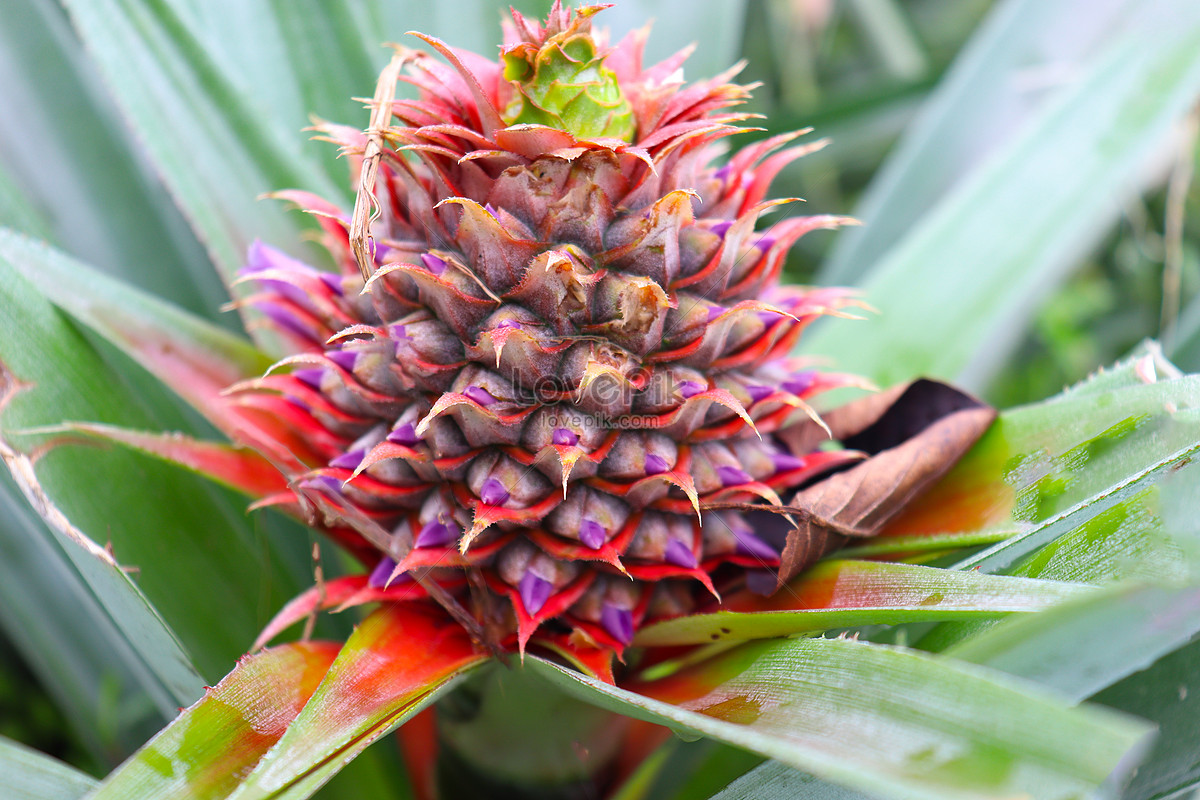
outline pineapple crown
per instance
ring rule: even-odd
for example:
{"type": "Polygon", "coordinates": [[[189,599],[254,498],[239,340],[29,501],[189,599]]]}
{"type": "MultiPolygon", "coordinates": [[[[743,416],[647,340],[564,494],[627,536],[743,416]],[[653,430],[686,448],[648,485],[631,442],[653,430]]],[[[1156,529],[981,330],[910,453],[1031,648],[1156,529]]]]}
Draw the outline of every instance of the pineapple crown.
{"type": "Polygon", "coordinates": [[[692,612],[743,586],[770,592],[823,552],[821,546],[792,551],[780,516],[786,496],[824,474],[858,462],[862,452],[818,448],[827,433],[809,402],[825,390],[859,382],[788,357],[807,324],[855,302],[843,290],[778,286],[786,252],[804,234],[848,221],[832,215],[791,217],[757,233],[758,216],[786,201],[766,199],[769,183],[784,165],[824,143],[781,149],[801,133],[773,137],[744,148],[717,168],[720,145],[748,115],[728,110],[748,95],[729,81],[738,69],[686,87],[678,77],[686,50],[652,67],[642,67],[643,30],[607,50],[590,36],[596,5],[571,13],[556,2],[544,27],[515,14],[510,42],[497,63],[421,35],[446,61],[404,49],[383,75],[367,132],[327,123],[321,130],[350,156],[359,195],[353,217],[330,202],[298,191],[280,195],[317,214],[339,274],[321,272],[262,244],[254,246],[244,276],[260,289],[242,302],[258,305],[295,349],[266,377],[231,388],[228,401],[272,415],[281,431],[269,455],[284,466],[292,489],[267,501],[303,517],[361,558],[368,572],[291,605],[263,636],[317,607],[416,597],[435,601],[492,647],[621,653],[644,623],[692,612]],[[392,99],[400,79],[417,86],[417,100],[392,99]]]}
{"type": "Polygon", "coordinates": [[[608,6],[586,6],[572,13],[556,1],[545,26],[532,23],[513,9],[514,24],[506,37],[511,43],[502,50],[503,76],[516,91],[505,110],[504,119],[510,124],[538,124],[565,130],[582,139],[601,137],[631,141],[635,133],[636,124],[631,106],[623,94],[615,73],[603,65],[607,53],[600,48],[591,31],[591,17],[608,6]],[[513,43],[514,33],[522,38],[513,43]]]}

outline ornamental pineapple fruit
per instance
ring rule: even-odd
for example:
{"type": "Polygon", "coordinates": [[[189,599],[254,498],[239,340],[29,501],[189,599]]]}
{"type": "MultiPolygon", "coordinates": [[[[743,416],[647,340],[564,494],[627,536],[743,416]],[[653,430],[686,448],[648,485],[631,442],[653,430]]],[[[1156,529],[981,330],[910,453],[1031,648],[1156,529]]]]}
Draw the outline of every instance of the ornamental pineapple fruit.
{"type": "Polygon", "coordinates": [[[293,491],[265,502],[291,506],[365,561],[370,577],[346,603],[428,595],[497,649],[570,643],[621,653],[644,622],[691,612],[739,585],[773,588],[783,540],[750,519],[781,495],[859,457],[848,450],[797,450],[788,444],[788,429],[812,418],[811,397],[854,378],[816,371],[787,358],[805,325],[854,302],[843,290],[786,288],[777,284],[787,251],[801,235],[848,221],[836,216],[794,216],[756,232],[759,215],[787,200],[766,200],[768,185],[783,166],[821,144],[782,149],[800,133],[762,140],[713,165],[748,114],[729,110],[748,98],[748,87],[728,83],[737,70],[688,86],[679,73],[686,51],[648,69],[642,65],[643,30],[610,48],[590,26],[601,5],[567,10],[556,2],[544,25],[514,13],[498,63],[422,36],[447,61],[402,48],[382,78],[367,132],[326,124],[319,129],[351,156],[359,192],[357,216],[304,192],[280,194],[319,216],[339,274],[319,271],[261,243],[253,246],[243,275],[258,291],[241,301],[258,307],[296,351],[266,377],[231,388],[229,401],[272,414],[293,430],[288,452],[268,453],[292,479],[293,491]],[[417,100],[394,100],[397,80],[416,86],[417,100]]]}

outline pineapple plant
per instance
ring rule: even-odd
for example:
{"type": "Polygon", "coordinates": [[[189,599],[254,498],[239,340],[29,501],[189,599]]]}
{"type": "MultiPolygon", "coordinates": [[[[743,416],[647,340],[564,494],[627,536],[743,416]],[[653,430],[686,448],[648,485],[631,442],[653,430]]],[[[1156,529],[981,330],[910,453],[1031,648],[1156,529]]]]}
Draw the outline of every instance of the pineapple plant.
{"type": "MultiPolygon", "coordinates": [[[[1176,495],[1196,438],[1185,413],[1190,382],[1150,351],[1056,404],[1012,413],[990,428],[994,412],[968,395],[929,380],[818,411],[823,392],[866,383],[791,356],[803,329],[819,316],[845,316],[859,304],[853,292],[780,286],[784,256],[802,234],[848,221],[840,216],[798,216],[758,231],[771,179],[790,161],[815,149],[784,133],[714,161],[747,116],[735,108],[748,94],[729,74],[687,85],[677,75],[685,54],[644,67],[644,31],[611,46],[591,29],[598,7],[565,8],[555,1],[543,23],[514,12],[498,62],[422,37],[441,58],[401,48],[380,77],[367,128],[317,123],[350,163],[357,194],[352,209],[305,190],[276,192],[318,219],[331,272],[256,240],[232,284],[239,307],[275,360],[190,316],[124,289],[19,239],[4,240],[5,259],[21,259],[45,296],[161,378],[232,440],[233,446],[88,422],[12,429],[15,436],[44,437],[40,450],[4,446],[3,455],[25,497],[105,581],[129,582],[112,553],[93,543],[56,506],[37,471],[80,437],[138,450],[206,474],[300,520],[343,547],[357,565],[302,592],[271,621],[237,667],[93,791],[92,796],[308,796],[367,745],[395,727],[418,796],[648,796],[673,747],[667,730],[710,737],[862,790],[907,796],[1079,796],[1106,780],[1121,781],[1150,732],[1140,721],[1064,698],[968,664],[1000,666],[1048,640],[1018,618],[1050,607],[1065,630],[1114,613],[1193,602],[1186,547],[1165,534],[1176,495]],[[1129,535],[1163,539],[1170,588],[1143,587],[1146,569],[1087,556],[1121,546],[1129,535]],[[310,637],[321,612],[377,603],[345,644],[310,637]],[[1079,422],[1080,397],[1108,390],[1107,411],[1079,422]],[[256,651],[304,619],[302,641],[256,651]],[[70,272],[87,275],[88,294],[53,288],[70,272]],[[1141,491],[1113,494],[1113,459],[1141,491]],[[1134,534],[1105,522],[1114,517],[1142,519],[1134,534]],[[1115,574],[1129,580],[1108,591],[1089,587],[1115,574]],[[903,637],[937,621],[912,650],[903,637]],[[400,82],[416,86],[416,99],[396,99],[400,82]]],[[[12,350],[4,355],[4,407],[26,415],[37,371],[12,350]]],[[[160,671],[168,692],[196,701],[185,671],[160,671]]],[[[1147,650],[1165,653],[1192,634],[1185,624],[1175,638],[1148,633],[1147,650]]]]}
{"type": "MultiPolygon", "coordinates": [[[[961,411],[972,419],[927,433],[925,462],[897,476],[891,503],[863,480],[878,464],[864,464],[805,496],[786,542],[790,500],[800,486],[904,442],[856,436],[880,420],[875,400],[841,411],[835,419],[843,449],[818,449],[831,430],[809,403],[822,392],[860,382],[786,357],[807,323],[852,305],[846,291],[777,286],[786,251],[802,234],[846,221],[830,215],[792,217],[756,234],[757,217],[782,201],[764,199],[774,174],[812,145],[774,152],[794,135],[769,138],[715,167],[716,143],[737,132],[746,115],[731,110],[747,93],[724,75],[686,89],[673,76],[680,58],[643,68],[640,33],[609,49],[590,29],[597,5],[573,11],[554,4],[544,25],[515,13],[501,61],[492,64],[429,39],[453,69],[420,52],[401,50],[381,80],[368,132],[330,125],[318,129],[354,161],[359,195],[352,216],[316,196],[285,192],[282,196],[319,215],[338,275],[321,272],[258,242],[242,275],[258,288],[246,298],[296,350],[272,374],[227,389],[230,406],[268,414],[282,432],[254,430],[256,448],[283,468],[291,488],[263,502],[283,504],[360,553],[369,573],[322,589],[324,608],[426,592],[496,651],[523,650],[534,635],[557,648],[598,648],[620,655],[643,623],[689,613],[747,584],[768,595],[849,536],[867,536],[902,509],[901,499],[948,468],[992,419],[967,397],[922,400],[935,416],[961,411]],[[392,101],[401,64],[420,94],[414,101],[392,101]],[[844,521],[823,518],[830,491],[841,491],[844,521]],[[887,502],[863,525],[860,508],[887,502]]],[[[311,611],[307,597],[268,631],[311,611]]]]}

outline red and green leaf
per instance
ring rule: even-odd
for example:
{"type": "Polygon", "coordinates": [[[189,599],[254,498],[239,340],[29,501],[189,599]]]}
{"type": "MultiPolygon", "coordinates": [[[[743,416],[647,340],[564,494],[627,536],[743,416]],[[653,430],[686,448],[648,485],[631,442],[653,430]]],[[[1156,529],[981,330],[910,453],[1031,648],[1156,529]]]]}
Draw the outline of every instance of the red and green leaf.
{"type": "Polygon", "coordinates": [[[998,529],[1017,531],[1015,536],[992,550],[1004,550],[1009,563],[1053,539],[1052,523],[1070,517],[1153,471],[1188,457],[1200,440],[1200,420],[1185,411],[1200,404],[1200,378],[1191,376],[1154,383],[1119,387],[1106,392],[1103,403],[1086,393],[1069,392],[1045,402],[1006,411],[968,454],[920,500],[881,533],[881,537],[917,536],[998,529]]]}
{"type": "Polygon", "coordinates": [[[367,746],[426,707],[459,676],[487,659],[461,627],[450,621],[439,607],[424,603],[385,604],[366,619],[348,641],[307,705],[279,742],[244,779],[230,799],[306,797],[367,746]]]}
{"type": "Polygon", "coordinates": [[[100,443],[107,442],[127,447],[183,467],[234,490],[255,498],[260,498],[287,491],[289,487],[287,480],[276,467],[254,451],[234,445],[198,440],[180,433],[160,434],[98,423],[67,422],[60,425],[38,429],[36,433],[51,433],[76,434],[82,438],[100,443]]]}
{"type": "MultiPolygon", "coordinates": [[[[56,509],[79,536],[64,534],[63,520],[55,517],[45,535],[52,551],[61,552],[128,641],[113,651],[135,652],[150,668],[143,673],[162,675],[173,688],[163,705],[166,715],[195,699],[204,681],[178,671],[194,657],[196,668],[211,681],[220,676],[231,661],[245,651],[268,614],[305,586],[310,567],[307,534],[281,520],[246,516],[244,499],[128,449],[64,446],[39,448],[41,441],[20,432],[72,419],[93,421],[126,429],[149,429],[178,417],[169,398],[149,397],[138,391],[110,362],[111,352],[88,339],[26,281],[8,258],[9,237],[0,235],[0,334],[0,378],[5,399],[0,424],[14,464],[24,459],[36,466],[20,479],[28,490],[45,496],[39,507],[46,514],[56,509]],[[137,584],[117,565],[136,567],[137,584]]],[[[38,589],[47,605],[57,603],[64,587],[51,584],[38,589]]],[[[54,260],[64,259],[26,241],[25,248],[54,260]]],[[[83,274],[57,277],[63,283],[86,281],[83,274]]],[[[157,699],[162,692],[145,687],[157,699]]]]}
{"type": "Polygon", "coordinates": [[[102,783],[91,798],[165,797],[193,799],[307,797],[371,743],[425,707],[457,677],[486,659],[460,627],[449,623],[438,608],[423,603],[387,604],[368,616],[344,646],[326,642],[308,642],[278,646],[242,659],[238,667],[102,783]]]}
{"type": "Polygon", "coordinates": [[[229,385],[263,374],[271,360],[242,339],[202,319],[100,273],[62,253],[11,232],[0,232],[0,257],[37,288],[39,293],[88,329],[102,337],[147,370],[235,442],[252,444],[286,469],[298,471],[303,467],[294,454],[308,452],[289,427],[270,413],[230,401],[223,393],[229,385]]]}
{"type": "Polygon", "coordinates": [[[227,797],[270,748],[274,747],[314,693],[337,656],[340,645],[328,642],[308,642],[284,645],[246,658],[227,676],[107,778],[90,796],[89,800],[162,797],[214,800],[227,797]]]}

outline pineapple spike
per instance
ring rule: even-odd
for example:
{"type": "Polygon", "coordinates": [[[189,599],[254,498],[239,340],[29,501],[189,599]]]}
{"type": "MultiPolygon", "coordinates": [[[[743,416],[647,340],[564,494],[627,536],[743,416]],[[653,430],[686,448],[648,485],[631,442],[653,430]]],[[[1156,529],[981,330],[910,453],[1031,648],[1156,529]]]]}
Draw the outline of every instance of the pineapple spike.
{"type": "Polygon", "coordinates": [[[825,433],[828,439],[834,439],[832,431],[815,409],[801,398],[793,396],[785,401],[789,404],[801,409],[807,416],[811,420],[819,426],[825,433]]]}
{"type": "Polygon", "coordinates": [[[475,515],[471,529],[464,534],[460,539],[458,545],[459,552],[465,556],[473,543],[494,521],[488,512],[476,508],[475,515]]]}
{"type": "Polygon", "coordinates": [[[369,336],[373,338],[379,338],[384,335],[383,330],[379,327],[361,324],[349,326],[339,331],[325,341],[327,345],[333,345],[338,343],[344,339],[349,339],[361,336],[369,336]]]}

